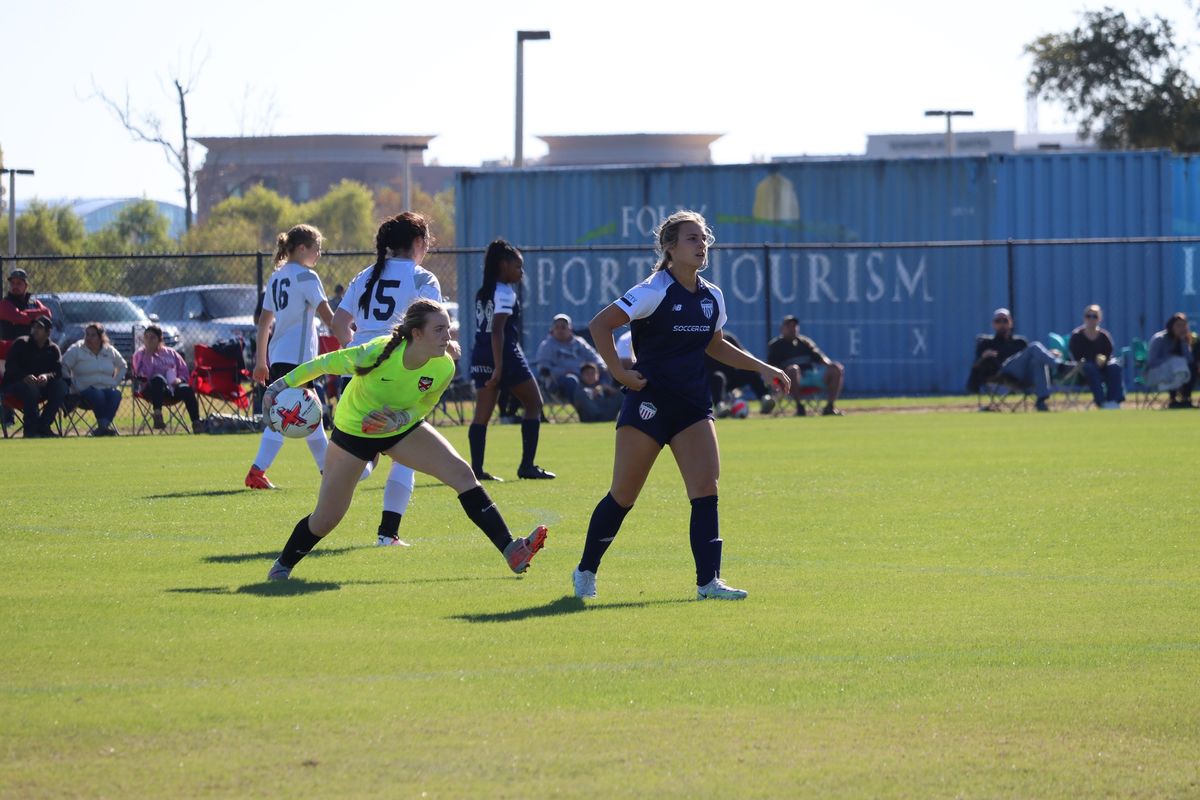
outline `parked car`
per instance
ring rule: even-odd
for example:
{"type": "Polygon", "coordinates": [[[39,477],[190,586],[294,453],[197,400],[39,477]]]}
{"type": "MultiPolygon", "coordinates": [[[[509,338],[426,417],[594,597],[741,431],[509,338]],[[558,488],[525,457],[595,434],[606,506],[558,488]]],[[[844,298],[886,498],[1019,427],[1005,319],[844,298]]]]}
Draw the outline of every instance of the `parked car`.
{"type": "MultiPolygon", "coordinates": [[[[54,326],[52,338],[64,352],[72,343],[83,338],[84,328],[88,323],[97,322],[103,325],[113,345],[128,361],[141,342],[142,333],[151,322],[148,316],[126,297],[103,293],[66,292],[37,296],[50,309],[54,326]]],[[[160,324],[163,330],[163,341],[167,346],[177,347],[180,339],[179,330],[168,324],[160,324]]]]}
{"type": "Polygon", "coordinates": [[[239,337],[243,339],[247,361],[252,358],[256,330],[254,316],[257,300],[257,287],[250,284],[219,284],[180,287],[159,292],[150,297],[146,309],[148,314],[180,330],[180,344],[178,348],[185,359],[192,362],[195,344],[210,345],[218,341],[239,337]]]}
{"type": "Polygon", "coordinates": [[[150,295],[134,295],[129,297],[128,299],[144,311],[145,311],[150,295]]]}

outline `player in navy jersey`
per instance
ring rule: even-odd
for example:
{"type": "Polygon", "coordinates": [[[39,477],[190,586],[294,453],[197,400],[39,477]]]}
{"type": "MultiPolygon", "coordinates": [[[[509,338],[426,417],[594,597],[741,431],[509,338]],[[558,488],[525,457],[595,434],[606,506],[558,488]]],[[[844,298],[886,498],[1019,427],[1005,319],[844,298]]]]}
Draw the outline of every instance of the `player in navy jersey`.
{"type": "Polygon", "coordinates": [[[553,479],[555,475],[534,464],[539,436],[542,405],[540,391],[520,346],[520,303],[514,287],[519,283],[523,274],[523,258],[518,249],[501,238],[490,243],[485,256],[483,284],[477,293],[475,307],[476,333],[472,355],[471,374],[477,390],[475,413],[468,432],[472,468],[478,480],[501,480],[483,470],[487,425],[492,415],[501,389],[506,388],[521,402],[524,414],[521,424],[522,454],[517,477],[525,479],[553,479]]]}
{"type": "Polygon", "coordinates": [[[656,251],[661,257],[652,275],[597,314],[588,325],[597,348],[614,378],[628,389],[617,422],[613,477],[610,491],[595,508],[588,529],[582,559],[573,574],[574,596],[588,600],[596,597],[596,573],[602,558],[636,500],[662,447],[669,446],[680,470],[691,505],[690,534],[699,599],[745,599],[747,592],[725,585],[720,576],[722,548],[718,522],[717,487],[720,463],[704,357],[706,353],[723,364],[760,373],[768,383],[777,382],[786,392],[791,382],[783,372],[731,345],[722,335],[726,314],[722,291],[699,276],[714,238],[703,217],[694,211],[679,211],[667,218],[656,231],[656,251]],[[634,370],[624,367],[617,355],[612,332],[629,322],[636,361],[634,370]]]}

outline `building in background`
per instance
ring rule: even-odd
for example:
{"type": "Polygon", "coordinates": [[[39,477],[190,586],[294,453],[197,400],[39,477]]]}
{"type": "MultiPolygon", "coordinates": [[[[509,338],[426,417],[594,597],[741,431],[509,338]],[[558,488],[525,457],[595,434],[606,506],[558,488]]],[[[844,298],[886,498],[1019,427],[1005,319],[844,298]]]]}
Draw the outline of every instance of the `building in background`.
{"type": "Polygon", "coordinates": [[[542,135],[537,137],[548,145],[549,151],[544,157],[531,164],[539,167],[603,165],[692,165],[713,163],[710,148],[711,144],[721,138],[724,134],[688,133],[636,133],[629,134],[567,135],[542,135]]]}
{"type": "Polygon", "coordinates": [[[314,134],[246,137],[197,137],[193,140],[207,148],[204,164],[197,174],[197,214],[203,221],[211,209],[224,199],[241,195],[248,188],[260,184],[296,202],[305,202],[321,196],[343,180],[358,181],[373,190],[385,188],[402,190],[406,156],[411,158],[412,183],[428,193],[435,194],[453,186],[457,168],[424,163],[423,149],[435,136],[395,135],[314,134]],[[411,146],[414,152],[391,148],[411,146]]]}

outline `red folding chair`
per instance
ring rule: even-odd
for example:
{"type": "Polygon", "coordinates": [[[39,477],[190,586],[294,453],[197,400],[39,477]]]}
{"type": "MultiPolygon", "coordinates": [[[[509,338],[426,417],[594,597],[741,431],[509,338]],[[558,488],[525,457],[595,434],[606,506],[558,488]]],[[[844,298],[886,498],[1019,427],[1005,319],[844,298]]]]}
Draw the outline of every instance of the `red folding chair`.
{"type": "Polygon", "coordinates": [[[194,363],[189,382],[197,396],[204,416],[229,411],[238,416],[250,416],[251,396],[246,384],[252,377],[238,359],[219,354],[209,346],[197,344],[194,351],[194,363]]]}

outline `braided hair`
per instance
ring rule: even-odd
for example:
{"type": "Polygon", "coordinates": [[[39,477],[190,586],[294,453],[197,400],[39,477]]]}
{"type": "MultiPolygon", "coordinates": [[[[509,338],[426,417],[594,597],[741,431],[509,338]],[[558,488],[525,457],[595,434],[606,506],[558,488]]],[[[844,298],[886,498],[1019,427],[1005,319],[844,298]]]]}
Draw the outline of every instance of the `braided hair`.
{"type": "Polygon", "coordinates": [[[508,261],[519,260],[523,257],[517,248],[502,238],[498,238],[489,244],[485,255],[484,266],[483,282],[476,295],[477,304],[481,307],[486,308],[488,302],[493,298],[501,267],[508,261]]]}
{"type": "Polygon", "coordinates": [[[715,243],[715,236],[702,215],[697,212],[688,210],[681,210],[672,214],[663,221],[655,231],[655,250],[660,258],[653,271],[659,271],[667,268],[671,261],[671,256],[668,250],[678,242],[679,229],[685,222],[694,222],[701,228],[708,247],[715,243]]]}
{"type": "Polygon", "coordinates": [[[445,308],[439,303],[425,298],[421,298],[414,301],[407,309],[401,322],[393,327],[391,337],[387,344],[374,363],[369,366],[360,366],[355,369],[357,375],[366,375],[372,371],[389,358],[402,341],[411,342],[413,331],[423,328],[429,316],[439,312],[445,313],[445,308]]]}
{"type": "Polygon", "coordinates": [[[394,254],[411,250],[416,239],[423,237],[431,248],[434,244],[428,221],[423,215],[409,210],[385,220],[378,229],[376,237],[376,260],[358,303],[359,309],[365,316],[368,312],[373,291],[381,276],[390,251],[394,254]]]}

